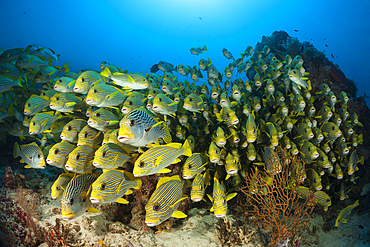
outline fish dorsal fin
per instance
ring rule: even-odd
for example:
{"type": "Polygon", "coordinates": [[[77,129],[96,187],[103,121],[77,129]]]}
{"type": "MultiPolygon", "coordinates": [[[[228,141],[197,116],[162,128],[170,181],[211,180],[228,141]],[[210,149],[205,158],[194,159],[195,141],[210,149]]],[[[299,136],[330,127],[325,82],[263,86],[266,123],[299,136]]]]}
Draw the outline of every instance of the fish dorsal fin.
{"type": "Polygon", "coordinates": [[[160,178],[158,182],[157,181],[157,185],[156,188],[157,188],[161,185],[169,181],[173,180],[177,180],[181,181],[181,179],[179,175],[175,175],[171,177],[164,177],[160,178]]]}
{"type": "Polygon", "coordinates": [[[166,144],[165,146],[170,147],[177,148],[175,149],[180,149],[182,145],[181,143],[168,143],[170,144],[166,144]]]}

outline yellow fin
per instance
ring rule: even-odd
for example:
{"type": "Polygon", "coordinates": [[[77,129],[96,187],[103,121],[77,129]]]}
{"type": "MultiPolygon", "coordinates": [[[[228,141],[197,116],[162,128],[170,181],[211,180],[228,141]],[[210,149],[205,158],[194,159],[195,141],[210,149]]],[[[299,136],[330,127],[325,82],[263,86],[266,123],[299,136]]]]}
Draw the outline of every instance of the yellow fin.
{"type": "Polygon", "coordinates": [[[70,107],[76,105],[76,102],[69,102],[64,104],[67,106],[70,107]]]}
{"type": "Polygon", "coordinates": [[[169,173],[172,171],[170,169],[166,168],[163,169],[157,172],[157,174],[165,173],[169,173]]]}
{"type": "Polygon", "coordinates": [[[235,193],[228,194],[226,200],[227,201],[231,200],[233,198],[237,195],[236,191],[235,193]]]}
{"type": "Polygon", "coordinates": [[[99,209],[98,211],[97,209],[90,206],[91,207],[87,208],[86,212],[95,213],[99,213],[99,209]]]}
{"type": "Polygon", "coordinates": [[[176,210],[171,216],[171,217],[178,218],[185,218],[188,216],[182,212],[178,210],[176,210]]]}
{"type": "Polygon", "coordinates": [[[173,207],[178,203],[188,198],[185,194],[183,197],[178,200],[170,206],[172,208],[173,207]]]}
{"type": "MultiPolygon", "coordinates": [[[[33,168],[29,165],[25,165],[27,166],[24,166],[24,168],[33,168]]],[[[22,161],[24,160],[21,160],[21,163],[24,163],[22,161]]]]}
{"type": "Polygon", "coordinates": [[[117,203],[126,204],[128,204],[130,202],[122,198],[120,198],[116,200],[117,203]]]}

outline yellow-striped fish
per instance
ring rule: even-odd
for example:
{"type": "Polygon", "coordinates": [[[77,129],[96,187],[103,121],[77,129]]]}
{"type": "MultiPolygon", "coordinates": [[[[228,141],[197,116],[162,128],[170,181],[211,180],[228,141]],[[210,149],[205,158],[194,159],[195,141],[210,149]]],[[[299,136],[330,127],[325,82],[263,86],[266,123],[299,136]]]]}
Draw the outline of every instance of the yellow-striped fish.
{"type": "Polygon", "coordinates": [[[184,99],[184,103],[183,108],[191,112],[199,112],[203,110],[203,106],[204,104],[202,98],[197,95],[198,94],[191,93],[184,99]]]}
{"type": "Polygon", "coordinates": [[[143,153],[135,162],[133,173],[135,177],[138,177],[150,175],[158,173],[167,173],[172,170],[165,168],[171,164],[180,162],[179,156],[183,155],[187,156],[191,156],[192,152],[189,145],[188,141],[187,139],[181,147],[181,143],[172,143],[165,145],[158,145],[151,148],[143,153]]]}
{"type": "Polygon", "coordinates": [[[67,161],[69,155],[76,147],[75,145],[70,143],[66,141],[61,141],[53,146],[49,151],[46,161],[48,164],[56,167],[64,169],[64,167],[67,161]]]}
{"type": "Polygon", "coordinates": [[[43,112],[35,114],[32,118],[30,122],[29,130],[29,134],[32,135],[36,134],[40,134],[46,131],[47,130],[49,130],[52,125],[58,118],[60,116],[58,112],[50,111],[48,112],[43,112]]]}
{"type": "Polygon", "coordinates": [[[118,127],[119,120],[116,115],[109,111],[103,108],[101,108],[93,112],[89,119],[88,118],[87,124],[91,127],[104,132],[110,129],[118,127]]]}
{"type": "Polygon", "coordinates": [[[80,98],[70,93],[57,93],[52,97],[50,99],[49,107],[53,110],[61,112],[72,112],[79,109],[84,106],[83,100],[80,98]]]}
{"type": "Polygon", "coordinates": [[[28,164],[24,167],[26,168],[30,168],[43,169],[46,167],[45,162],[44,154],[43,153],[39,146],[34,142],[32,143],[19,146],[17,142],[14,144],[13,151],[13,157],[17,159],[18,156],[22,158],[20,162],[23,163],[28,164]]]}
{"type": "Polygon", "coordinates": [[[329,195],[323,191],[316,191],[315,193],[315,197],[316,203],[320,204],[322,206],[324,211],[327,211],[329,206],[331,206],[331,200],[329,195]]]}
{"type": "Polygon", "coordinates": [[[204,174],[198,173],[195,177],[192,183],[191,190],[191,200],[195,202],[199,202],[200,201],[204,198],[206,188],[210,183],[209,176],[209,170],[208,168],[204,174]]]}
{"type": "Polygon", "coordinates": [[[320,190],[322,189],[321,178],[319,174],[313,169],[312,168],[308,168],[306,172],[307,172],[307,176],[310,182],[312,188],[316,190],[320,190]]]}
{"type": "Polygon", "coordinates": [[[63,173],[59,175],[59,176],[55,181],[51,187],[51,199],[55,200],[56,199],[62,195],[68,184],[74,176],[74,174],[72,173],[63,173]]]}
{"type": "Polygon", "coordinates": [[[214,135],[214,141],[217,146],[221,148],[225,146],[226,144],[226,139],[224,130],[219,126],[216,131],[214,135]]]}
{"type": "Polygon", "coordinates": [[[247,149],[247,156],[248,160],[253,161],[257,158],[257,153],[255,149],[255,147],[253,143],[249,143],[247,149]]]}
{"type": "Polygon", "coordinates": [[[91,186],[94,181],[100,176],[100,173],[88,173],[74,176],[68,184],[63,193],[61,201],[62,207],[62,220],[69,220],[74,219],[79,216],[86,212],[94,213],[98,213],[99,211],[91,206],[90,196],[91,192],[91,186]]]}
{"type": "Polygon", "coordinates": [[[252,111],[253,112],[248,115],[248,119],[247,119],[245,132],[246,138],[248,143],[252,143],[256,141],[257,137],[257,127],[255,121],[254,112],[252,111]]]}
{"type": "Polygon", "coordinates": [[[103,174],[102,174],[96,179],[92,185],[92,189],[90,199],[91,203],[107,203],[116,202],[124,204],[130,203],[121,196],[126,195],[133,193],[130,189],[141,189],[142,183],[140,178],[136,178],[130,173],[126,171],[122,170],[103,170],[103,174]]]}
{"type": "Polygon", "coordinates": [[[153,100],[153,108],[152,106],[153,111],[162,115],[169,115],[174,117],[176,112],[178,108],[178,102],[175,102],[171,99],[162,93],[158,93],[153,100]]]}
{"type": "Polygon", "coordinates": [[[48,106],[50,101],[49,102],[49,98],[45,96],[38,96],[33,94],[30,97],[26,102],[24,108],[24,112],[23,110],[24,115],[30,116],[35,115],[35,114],[40,112],[48,106]]]}
{"type": "Polygon", "coordinates": [[[112,143],[106,143],[100,147],[95,153],[95,155],[93,161],[93,165],[98,168],[105,169],[112,169],[120,167],[125,167],[125,163],[130,160],[131,160],[132,157],[128,154],[126,150],[116,144],[112,143]]]}
{"type": "Polygon", "coordinates": [[[92,163],[92,162],[94,158],[95,150],[92,146],[86,145],[82,145],[77,147],[69,154],[68,159],[65,165],[66,170],[77,173],[86,173],[91,171],[95,168],[92,163]]]}
{"type": "Polygon", "coordinates": [[[184,191],[190,182],[187,180],[183,180],[177,175],[170,177],[162,177],[158,182],[155,190],[151,196],[145,208],[146,211],[145,222],[149,227],[152,227],[160,224],[171,217],[178,218],[184,218],[188,216],[182,212],[177,210],[178,206],[179,206],[181,201],[188,197],[184,194],[184,191]]]}
{"type": "Polygon", "coordinates": [[[125,98],[125,93],[121,90],[118,88],[102,83],[97,83],[91,87],[85,99],[86,104],[93,106],[102,107],[112,107],[120,105],[124,100],[125,98]]]}
{"type": "Polygon", "coordinates": [[[352,205],[348,206],[341,211],[338,216],[335,223],[335,226],[338,227],[342,224],[345,223],[343,224],[347,223],[348,219],[348,217],[351,212],[355,207],[359,206],[359,200],[358,200],[352,205]]]}
{"type": "Polygon", "coordinates": [[[211,143],[209,147],[208,153],[209,159],[211,163],[217,163],[219,162],[221,157],[221,153],[220,149],[219,149],[214,141],[212,142],[211,143]]]}
{"type": "Polygon", "coordinates": [[[234,111],[227,107],[223,107],[220,112],[221,113],[216,113],[217,120],[220,122],[224,122],[229,126],[234,126],[238,124],[239,122],[239,120],[237,116],[234,111]]]}
{"type": "Polygon", "coordinates": [[[60,69],[52,66],[45,66],[40,69],[37,73],[35,77],[35,82],[38,83],[46,83],[55,78],[58,77],[59,74],[65,72],[69,72],[68,63],[68,62],[61,68],[60,69]]]}
{"type": "Polygon", "coordinates": [[[91,87],[95,84],[102,82],[102,78],[99,73],[98,73],[94,71],[90,70],[82,73],[76,80],[76,82],[74,88],[73,87],[74,92],[82,94],[87,94],[91,87]]]}
{"type": "Polygon", "coordinates": [[[77,143],[78,139],[78,135],[79,133],[87,124],[86,120],[82,119],[74,119],[66,124],[63,128],[62,132],[60,136],[61,139],[72,143],[77,143]]]}
{"type": "Polygon", "coordinates": [[[114,82],[116,84],[124,88],[127,88],[137,90],[144,89],[148,88],[149,84],[148,80],[144,77],[138,74],[132,74],[122,73],[118,72],[112,73],[111,72],[107,66],[101,73],[101,75],[108,78],[114,82]]]}
{"type": "Polygon", "coordinates": [[[139,108],[143,108],[145,106],[144,101],[134,96],[129,96],[124,102],[121,109],[121,112],[126,115],[127,114],[132,110],[138,109],[139,108]]]}
{"type": "Polygon", "coordinates": [[[17,86],[23,87],[22,83],[21,82],[21,76],[16,80],[14,80],[6,76],[0,76],[0,93],[3,93],[10,90],[12,87],[17,86]]]}
{"type": "Polygon", "coordinates": [[[55,83],[53,89],[56,91],[64,93],[72,93],[74,92],[73,88],[74,89],[76,82],[76,80],[72,78],[63,76],[63,77],[58,78],[55,83]]]}
{"type": "Polygon", "coordinates": [[[182,175],[183,179],[190,179],[195,177],[196,175],[201,173],[205,168],[206,163],[204,162],[204,158],[201,153],[194,153],[189,157],[188,157],[183,166],[182,175]]]}
{"type": "Polygon", "coordinates": [[[233,193],[226,195],[226,190],[224,185],[222,181],[221,184],[218,179],[216,174],[214,177],[213,195],[211,196],[207,194],[207,195],[213,204],[212,209],[211,207],[210,211],[213,212],[216,217],[222,217],[226,216],[227,208],[228,210],[227,201],[228,201],[233,198],[237,195],[237,193],[233,193]]]}
{"type": "Polygon", "coordinates": [[[233,155],[229,153],[228,153],[226,157],[225,169],[228,175],[226,179],[227,180],[230,176],[231,175],[235,175],[240,169],[240,163],[236,162],[236,161],[233,155]]]}
{"type": "Polygon", "coordinates": [[[96,129],[91,127],[88,125],[87,125],[79,132],[78,137],[78,139],[77,146],[84,145],[89,145],[93,147],[97,147],[102,141],[103,140],[103,136],[102,132],[96,129]]]}

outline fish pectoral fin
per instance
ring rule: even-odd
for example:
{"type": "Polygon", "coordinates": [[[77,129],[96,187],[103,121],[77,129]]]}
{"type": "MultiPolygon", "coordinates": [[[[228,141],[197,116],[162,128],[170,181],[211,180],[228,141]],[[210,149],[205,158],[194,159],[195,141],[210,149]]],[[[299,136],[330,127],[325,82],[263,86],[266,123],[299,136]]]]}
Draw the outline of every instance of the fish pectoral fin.
{"type": "Polygon", "coordinates": [[[163,158],[163,156],[159,156],[156,160],[155,163],[155,167],[158,167],[163,158]]]}
{"type": "Polygon", "coordinates": [[[106,123],[110,126],[115,125],[119,123],[119,121],[107,121],[106,123]]]}
{"type": "Polygon", "coordinates": [[[173,163],[173,164],[181,162],[182,160],[178,158],[176,158],[176,159],[173,163]]]}
{"type": "Polygon", "coordinates": [[[128,189],[130,190],[126,190],[128,191],[124,194],[126,195],[129,195],[133,193],[132,190],[128,189]]]}
{"type": "Polygon", "coordinates": [[[24,168],[33,168],[29,165],[25,165],[27,166],[24,166],[24,168]]]}
{"type": "Polygon", "coordinates": [[[236,191],[235,193],[228,194],[226,200],[227,201],[231,200],[233,198],[237,195],[236,191]]]}
{"type": "Polygon", "coordinates": [[[178,218],[185,218],[188,216],[182,212],[178,210],[176,210],[171,216],[171,217],[178,218]]]}
{"type": "Polygon", "coordinates": [[[67,105],[65,106],[71,107],[77,104],[75,103],[77,102],[69,102],[64,104],[67,105]]]}
{"type": "Polygon", "coordinates": [[[170,169],[166,168],[163,169],[157,172],[157,174],[168,173],[172,172],[171,171],[170,169]]]}
{"type": "Polygon", "coordinates": [[[342,219],[342,223],[347,223],[348,219],[342,219]]]}
{"type": "Polygon", "coordinates": [[[211,195],[207,194],[207,197],[211,200],[209,201],[213,202],[213,199],[211,195]]]}
{"type": "Polygon", "coordinates": [[[117,203],[126,204],[128,204],[130,202],[122,198],[120,198],[116,200],[117,203]]]}
{"type": "Polygon", "coordinates": [[[97,209],[90,206],[91,207],[87,208],[86,212],[93,213],[99,213],[99,209],[98,211],[97,209]]]}
{"type": "Polygon", "coordinates": [[[212,206],[210,210],[210,212],[214,212],[214,207],[212,206]]]}

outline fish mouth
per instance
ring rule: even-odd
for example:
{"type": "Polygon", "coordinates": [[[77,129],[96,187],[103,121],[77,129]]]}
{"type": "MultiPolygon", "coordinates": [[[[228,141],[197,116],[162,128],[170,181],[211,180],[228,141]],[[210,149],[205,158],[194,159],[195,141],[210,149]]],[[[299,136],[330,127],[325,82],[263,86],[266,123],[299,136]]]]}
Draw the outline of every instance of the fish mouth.
{"type": "Polygon", "coordinates": [[[237,170],[235,169],[231,169],[226,172],[230,175],[233,175],[237,173],[237,170]]]}
{"type": "Polygon", "coordinates": [[[98,167],[100,166],[100,164],[96,162],[93,162],[93,166],[98,167]]]}
{"type": "Polygon", "coordinates": [[[190,179],[194,176],[187,175],[183,175],[183,179],[190,179]]]}
{"type": "Polygon", "coordinates": [[[91,198],[90,199],[91,203],[99,203],[100,201],[98,199],[94,198],[89,197],[91,198]]]}
{"type": "Polygon", "coordinates": [[[30,113],[30,111],[24,111],[24,115],[29,115],[30,113]]]}
{"type": "Polygon", "coordinates": [[[70,171],[74,170],[73,169],[71,166],[67,165],[65,165],[65,169],[70,171]]]}
{"type": "Polygon", "coordinates": [[[315,135],[311,134],[307,137],[310,139],[314,137],[314,136],[315,135]]]}
{"type": "Polygon", "coordinates": [[[121,111],[123,114],[126,114],[130,111],[126,108],[122,108],[121,111]]]}
{"type": "Polygon", "coordinates": [[[63,135],[60,135],[60,137],[63,141],[64,140],[67,138],[63,135]]]}
{"type": "Polygon", "coordinates": [[[248,158],[248,160],[253,161],[257,158],[254,156],[252,156],[248,158]]]}
{"type": "Polygon", "coordinates": [[[34,132],[35,131],[29,131],[29,133],[31,136],[34,132]]]}
{"type": "Polygon", "coordinates": [[[74,92],[80,92],[82,90],[80,88],[76,87],[73,88],[74,92]]]}
{"type": "Polygon", "coordinates": [[[261,105],[259,104],[255,106],[255,110],[258,111],[261,109],[261,105]]]}
{"type": "Polygon", "coordinates": [[[217,142],[218,145],[222,145],[221,146],[226,144],[226,141],[221,141],[217,142]]]}
{"type": "Polygon", "coordinates": [[[164,87],[163,85],[162,90],[167,90],[168,89],[165,85],[164,87]]]}
{"type": "Polygon", "coordinates": [[[317,152],[313,154],[312,157],[314,159],[318,158],[319,157],[319,153],[317,152]]]}
{"type": "Polygon", "coordinates": [[[180,139],[184,138],[183,137],[183,135],[181,134],[176,134],[176,137],[180,139]]]}
{"type": "Polygon", "coordinates": [[[349,149],[346,149],[344,150],[343,151],[344,154],[349,153],[349,149]]]}
{"type": "Polygon", "coordinates": [[[88,120],[88,122],[87,122],[89,126],[90,126],[92,127],[96,125],[96,122],[92,120],[88,120]]]}
{"type": "Polygon", "coordinates": [[[215,159],[211,159],[211,163],[218,163],[220,159],[219,159],[213,158],[215,159]]]}
{"type": "Polygon", "coordinates": [[[160,107],[156,105],[157,106],[153,106],[152,108],[155,112],[155,110],[159,110],[160,107]]]}
{"type": "Polygon", "coordinates": [[[57,107],[53,104],[49,104],[49,106],[51,109],[55,109],[57,107]]]}
{"type": "Polygon", "coordinates": [[[86,103],[90,105],[91,104],[95,102],[90,98],[88,99],[86,99],[86,103]]]}
{"type": "Polygon", "coordinates": [[[45,165],[41,165],[40,167],[39,165],[39,169],[45,169],[47,167],[45,165]]]}
{"type": "Polygon", "coordinates": [[[305,107],[306,103],[305,102],[301,102],[300,105],[301,107],[305,107]]]}
{"type": "Polygon", "coordinates": [[[153,227],[159,225],[159,223],[148,222],[144,222],[148,225],[146,226],[153,227]]]}
{"type": "Polygon", "coordinates": [[[214,93],[210,96],[214,97],[218,97],[218,94],[216,93],[214,93]]]}
{"type": "Polygon", "coordinates": [[[226,214],[222,213],[224,214],[213,214],[218,218],[225,217],[226,214]]]}
{"type": "Polygon", "coordinates": [[[46,161],[48,164],[52,164],[54,162],[52,160],[48,159],[46,159],[46,161]]]}
{"type": "Polygon", "coordinates": [[[232,124],[235,125],[239,123],[239,120],[238,119],[234,119],[236,120],[232,121],[232,124]]]}
{"type": "Polygon", "coordinates": [[[319,190],[317,191],[322,190],[322,186],[318,186],[317,188],[316,186],[316,190],[319,190]]]}
{"type": "Polygon", "coordinates": [[[191,200],[195,202],[198,202],[202,200],[202,198],[198,197],[192,197],[191,200]]]}
{"type": "Polygon", "coordinates": [[[51,200],[52,199],[54,200],[58,198],[54,196],[51,196],[51,200]]]}
{"type": "Polygon", "coordinates": [[[130,140],[130,138],[126,136],[118,136],[118,138],[119,142],[124,143],[130,140]]]}
{"type": "Polygon", "coordinates": [[[235,140],[234,138],[234,143],[239,143],[240,141],[239,137],[238,139],[237,137],[235,140]]]}
{"type": "Polygon", "coordinates": [[[340,131],[335,135],[338,137],[340,137],[342,134],[342,132],[340,131]]]}
{"type": "Polygon", "coordinates": [[[63,215],[62,218],[64,220],[72,220],[70,219],[74,218],[75,214],[71,213],[69,214],[63,215]]]}

